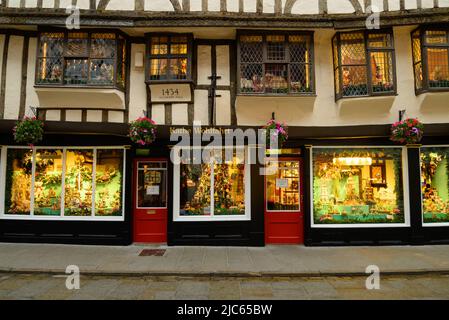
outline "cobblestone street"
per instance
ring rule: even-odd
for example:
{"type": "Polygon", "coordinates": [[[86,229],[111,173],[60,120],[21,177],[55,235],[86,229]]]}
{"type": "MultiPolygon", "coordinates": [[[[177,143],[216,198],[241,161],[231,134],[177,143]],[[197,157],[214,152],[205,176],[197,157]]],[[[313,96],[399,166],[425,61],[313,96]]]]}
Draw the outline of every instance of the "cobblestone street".
{"type": "Polygon", "coordinates": [[[218,300],[231,299],[229,300],[248,299],[252,300],[273,299],[299,300],[320,299],[449,299],[449,275],[433,275],[389,276],[381,277],[381,290],[365,290],[365,277],[283,278],[246,278],[170,277],[134,277],[112,276],[81,276],[81,290],[67,290],[65,286],[65,276],[40,274],[0,274],[0,299],[121,299],[139,299],[143,300],[176,299],[199,300],[209,299],[218,300]]]}

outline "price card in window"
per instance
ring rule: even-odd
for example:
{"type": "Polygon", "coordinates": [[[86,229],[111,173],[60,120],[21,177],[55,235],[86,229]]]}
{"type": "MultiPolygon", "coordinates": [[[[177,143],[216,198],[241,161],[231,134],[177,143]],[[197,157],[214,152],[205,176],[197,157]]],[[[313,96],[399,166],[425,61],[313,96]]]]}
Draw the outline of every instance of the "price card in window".
{"type": "Polygon", "coordinates": [[[288,179],[276,179],[276,188],[281,188],[279,189],[288,188],[288,179]]]}
{"type": "Polygon", "coordinates": [[[192,97],[190,84],[151,84],[149,86],[151,94],[151,102],[155,103],[156,102],[163,102],[161,103],[170,102],[192,102],[192,97]]]}
{"type": "Polygon", "coordinates": [[[148,186],[146,189],[146,194],[149,195],[159,195],[159,186],[157,185],[153,186],[148,186]]]}

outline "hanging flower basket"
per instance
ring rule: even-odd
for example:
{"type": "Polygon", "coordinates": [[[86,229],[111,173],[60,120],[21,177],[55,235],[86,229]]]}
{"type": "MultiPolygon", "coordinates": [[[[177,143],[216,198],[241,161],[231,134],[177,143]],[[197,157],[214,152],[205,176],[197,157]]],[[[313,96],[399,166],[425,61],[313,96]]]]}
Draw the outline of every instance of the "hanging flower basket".
{"type": "Polygon", "coordinates": [[[130,123],[129,136],[132,141],[137,144],[141,146],[147,146],[154,142],[156,138],[157,127],[155,122],[147,117],[142,117],[130,123]]]}
{"type": "Polygon", "coordinates": [[[29,117],[25,116],[22,120],[17,122],[15,127],[13,129],[14,140],[18,143],[27,143],[31,148],[35,144],[39,142],[43,139],[44,129],[44,125],[43,121],[38,119],[35,117],[29,117]]]}
{"type": "Polygon", "coordinates": [[[278,145],[279,149],[285,142],[288,138],[288,126],[283,123],[281,123],[273,119],[272,119],[262,128],[266,130],[266,142],[267,148],[271,148],[269,147],[277,141],[278,145]]]}
{"type": "Polygon", "coordinates": [[[417,119],[409,118],[404,120],[394,123],[391,128],[391,140],[398,143],[415,144],[420,142],[423,136],[424,132],[424,125],[417,119]]]}

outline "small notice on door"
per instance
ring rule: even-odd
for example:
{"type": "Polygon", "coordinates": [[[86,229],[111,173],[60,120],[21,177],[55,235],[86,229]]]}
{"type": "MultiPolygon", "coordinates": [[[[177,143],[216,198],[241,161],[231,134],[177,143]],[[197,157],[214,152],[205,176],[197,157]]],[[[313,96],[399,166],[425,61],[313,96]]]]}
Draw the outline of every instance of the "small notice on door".
{"type": "Polygon", "coordinates": [[[149,195],[159,195],[159,186],[157,185],[153,186],[148,186],[146,189],[146,194],[149,195]]]}
{"type": "Polygon", "coordinates": [[[276,188],[288,188],[288,179],[276,179],[276,188]]]}

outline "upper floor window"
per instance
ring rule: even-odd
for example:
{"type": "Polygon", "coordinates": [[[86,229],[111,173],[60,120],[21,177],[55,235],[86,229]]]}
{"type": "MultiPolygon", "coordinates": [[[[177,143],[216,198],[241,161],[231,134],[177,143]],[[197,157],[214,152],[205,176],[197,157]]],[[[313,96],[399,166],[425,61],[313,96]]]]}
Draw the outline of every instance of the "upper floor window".
{"type": "Polygon", "coordinates": [[[396,94],[396,77],[395,70],[394,43],[392,31],[379,30],[381,31],[362,31],[338,33],[332,38],[334,66],[335,94],[337,99],[348,97],[383,95],[396,94]]]}
{"type": "Polygon", "coordinates": [[[412,32],[412,38],[413,60],[415,79],[415,88],[417,94],[427,91],[449,90],[449,29],[426,27],[422,27],[412,32]]]}
{"type": "Polygon", "coordinates": [[[89,86],[102,86],[124,88],[126,76],[126,42],[124,37],[120,34],[113,32],[77,32],[56,31],[54,32],[41,32],[39,36],[39,41],[36,85],[43,85],[89,86]]]}
{"type": "Polygon", "coordinates": [[[263,32],[244,32],[239,35],[239,52],[238,56],[239,62],[239,92],[242,94],[252,94],[256,95],[265,94],[311,94],[315,93],[314,84],[313,51],[313,34],[310,32],[301,32],[297,33],[283,32],[264,33],[263,32]]]}
{"type": "Polygon", "coordinates": [[[149,34],[147,42],[147,81],[162,81],[175,82],[191,80],[192,35],[183,34],[149,34]]]}

